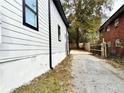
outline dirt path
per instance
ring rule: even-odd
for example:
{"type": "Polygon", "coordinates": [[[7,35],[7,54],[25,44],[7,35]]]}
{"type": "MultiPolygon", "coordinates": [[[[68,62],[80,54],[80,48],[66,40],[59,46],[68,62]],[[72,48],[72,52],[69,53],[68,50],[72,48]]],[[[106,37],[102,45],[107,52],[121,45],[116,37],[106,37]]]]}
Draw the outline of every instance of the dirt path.
{"type": "Polygon", "coordinates": [[[75,51],[71,51],[72,57],[73,55],[72,62],[72,74],[73,78],[72,83],[72,87],[74,91],[74,93],[124,93],[124,72],[118,69],[117,69],[106,63],[103,61],[107,61],[95,57],[91,55],[89,54],[91,53],[85,52],[75,51]]]}

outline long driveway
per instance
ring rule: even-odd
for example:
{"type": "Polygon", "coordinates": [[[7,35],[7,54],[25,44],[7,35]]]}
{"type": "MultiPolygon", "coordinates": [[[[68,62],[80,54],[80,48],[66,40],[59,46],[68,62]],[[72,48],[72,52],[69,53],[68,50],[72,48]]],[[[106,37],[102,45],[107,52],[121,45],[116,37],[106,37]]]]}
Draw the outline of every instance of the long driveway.
{"type": "Polygon", "coordinates": [[[71,51],[72,57],[72,74],[73,78],[72,83],[72,87],[74,91],[74,93],[124,93],[124,72],[118,69],[113,67],[105,62],[107,60],[100,59],[95,57],[91,55],[89,54],[91,53],[80,51],[71,51]]]}

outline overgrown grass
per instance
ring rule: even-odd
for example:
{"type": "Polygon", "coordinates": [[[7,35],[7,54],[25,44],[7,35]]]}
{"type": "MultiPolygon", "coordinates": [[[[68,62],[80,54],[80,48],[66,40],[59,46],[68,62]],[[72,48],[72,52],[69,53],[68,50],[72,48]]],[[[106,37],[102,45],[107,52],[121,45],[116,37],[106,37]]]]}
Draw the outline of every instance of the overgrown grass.
{"type": "Polygon", "coordinates": [[[70,65],[71,67],[70,57],[67,57],[64,61],[57,66],[54,70],[52,70],[45,74],[33,80],[29,85],[25,85],[19,88],[18,88],[11,93],[72,93],[71,90],[71,78],[70,65]]]}
{"type": "Polygon", "coordinates": [[[109,57],[108,59],[110,60],[107,62],[116,68],[120,68],[124,70],[124,58],[114,57],[109,57]]]}
{"type": "Polygon", "coordinates": [[[91,54],[94,56],[101,59],[106,59],[107,61],[107,63],[111,64],[113,67],[122,69],[123,71],[124,69],[124,58],[119,57],[115,56],[110,56],[106,58],[99,56],[101,55],[95,54],[91,54]]]}

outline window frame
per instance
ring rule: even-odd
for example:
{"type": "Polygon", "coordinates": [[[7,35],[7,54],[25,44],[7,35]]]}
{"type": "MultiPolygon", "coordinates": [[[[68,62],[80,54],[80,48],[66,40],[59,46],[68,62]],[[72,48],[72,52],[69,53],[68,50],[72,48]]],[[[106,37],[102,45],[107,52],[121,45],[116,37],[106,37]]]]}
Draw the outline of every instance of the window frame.
{"type": "Polygon", "coordinates": [[[119,18],[117,18],[116,20],[115,18],[114,25],[116,27],[118,27],[120,22],[119,23],[119,18]]]}
{"type": "Polygon", "coordinates": [[[116,39],[115,41],[115,45],[117,48],[121,48],[122,46],[121,40],[120,39],[116,39]]]}
{"type": "Polygon", "coordinates": [[[36,0],[36,12],[29,6],[26,4],[25,0],[23,0],[23,25],[24,25],[30,28],[38,31],[39,29],[38,15],[38,0],[36,0]],[[36,14],[37,19],[36,20],[37,26],[36,27],[31,25],[32,24],[27,23],[26,20],[26,7],[31,11],[36,14]]]}
{"type": "Polygon", "coordinates": [[[109,25],[107,28],[107,32],[109,32],[111,29],[109,25]]]}
{"type": "Polygon", "coordinates": [[[58,27],[58,41],[61,42],[61,28],[59,24],[58,27]]]}

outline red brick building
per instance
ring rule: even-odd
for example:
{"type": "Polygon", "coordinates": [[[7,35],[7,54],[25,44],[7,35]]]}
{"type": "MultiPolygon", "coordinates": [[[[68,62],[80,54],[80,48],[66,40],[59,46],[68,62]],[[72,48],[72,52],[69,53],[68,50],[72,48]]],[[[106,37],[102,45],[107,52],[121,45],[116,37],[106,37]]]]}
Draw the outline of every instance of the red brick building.
{"type": "Polygon", "coordinates": [[[104,40],[107,44],[107,50],[109,55],[112,54],[118,56],[124,56],[124,4],[120,9],[107,20],[100,28],[100,30],[99,30],[101,35],[100,36],[101,40],[104,40]]]}

